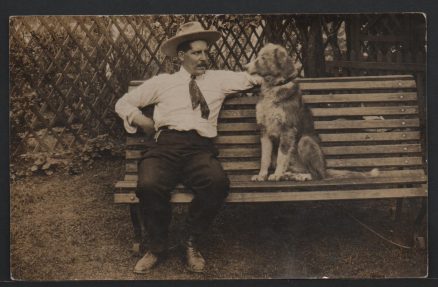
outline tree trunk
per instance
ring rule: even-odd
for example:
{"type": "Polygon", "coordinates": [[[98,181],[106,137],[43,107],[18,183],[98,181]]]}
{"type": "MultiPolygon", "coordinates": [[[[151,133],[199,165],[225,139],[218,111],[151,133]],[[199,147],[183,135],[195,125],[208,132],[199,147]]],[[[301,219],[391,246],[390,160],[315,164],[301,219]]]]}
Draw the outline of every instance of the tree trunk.
{"type": "Polygon", "coordinates": [[[282,36],[284,31],[283,30],[283,22],[284,18],[280,16],[265,16],[266,25],[265,32],[265,43],[271,43],[275,44],[284,45],[283,37],[282,36]]]}
{"type": "Polygon", "coordinates": [[[315,17],[311,22],[309,34],[308,49],[309,53],[307,59],[307,75],[305,76],[312,77],[321,77],[325,76],[325,69],[324,50],[323,46],[321,26],[321,22],[319,17],[315,17]]]}
{"type": "Polygon", "coordinates": [[[300,37],[302,44],[303,68],[305,77],[322,77],[326,75],[325,68],[324,49],[323,45],[322,32],[322,25],[320,17],[312,15],[298,18],[296,23],[297,27],[300,32],[300,37]]]}

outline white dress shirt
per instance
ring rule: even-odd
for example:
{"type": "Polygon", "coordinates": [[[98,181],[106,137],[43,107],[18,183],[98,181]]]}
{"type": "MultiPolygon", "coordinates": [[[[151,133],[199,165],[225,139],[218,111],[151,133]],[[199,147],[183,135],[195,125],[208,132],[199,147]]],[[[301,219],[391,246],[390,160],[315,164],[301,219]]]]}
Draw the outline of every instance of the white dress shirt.
{"type": "Polygon", "coordinates": [[[114,109],[123,120],[125,129],[130,133],[136,133],[137,127],[131,124],[133,119],[137,114],[141,113],[140,108],[150,105],[155,105],[153,116],[155,130],[162,126],[168,126],[168,128],[182,131],[195,130],[202,136],[211,138],[217,136],[217,120],[221,107],[226,95],[236,91],[247,89],[258,83],[258,78],[250,76],[247,72],[238,72],[219,70],[208,70],[202,75],[196,77],[196,81],[208,105],[210,112],[208,120],[201,117],[200,106],[193,110],[189,91],[190,74],[182,67],[179,71],[173,74],[162,74],[152,77],[130,92],[123,95],[117,102],[114,109]]]}

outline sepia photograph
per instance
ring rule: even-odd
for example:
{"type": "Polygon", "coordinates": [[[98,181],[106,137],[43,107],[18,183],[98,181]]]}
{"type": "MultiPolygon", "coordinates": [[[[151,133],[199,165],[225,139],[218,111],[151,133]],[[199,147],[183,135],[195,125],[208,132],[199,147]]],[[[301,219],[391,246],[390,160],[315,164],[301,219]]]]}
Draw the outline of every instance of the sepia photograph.
{"type": "Polygon", "coordinates": [[[428,276],[428,157],[426,84],[427,18],[423,13],[356,13],[352,14],[186,14],[75,16],[13,16],[9,18],[10,220],[10,275],[12,280],[38,281],[71,280],[147,280],[424,278],[428,276]]]}

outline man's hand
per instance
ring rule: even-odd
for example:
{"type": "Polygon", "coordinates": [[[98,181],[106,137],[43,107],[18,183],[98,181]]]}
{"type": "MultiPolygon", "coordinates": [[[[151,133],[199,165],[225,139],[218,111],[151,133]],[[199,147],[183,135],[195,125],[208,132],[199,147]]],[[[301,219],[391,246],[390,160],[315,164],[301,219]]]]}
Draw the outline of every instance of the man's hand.
{"type": "Polygon", "coordinates": [[[149,137],[153,136],[155,132],[154,125],[154,121],[151,119],[147,117],[142,114],[138,114],[133,118],[132,123],[143,130],[144,133],[149,137]]]}

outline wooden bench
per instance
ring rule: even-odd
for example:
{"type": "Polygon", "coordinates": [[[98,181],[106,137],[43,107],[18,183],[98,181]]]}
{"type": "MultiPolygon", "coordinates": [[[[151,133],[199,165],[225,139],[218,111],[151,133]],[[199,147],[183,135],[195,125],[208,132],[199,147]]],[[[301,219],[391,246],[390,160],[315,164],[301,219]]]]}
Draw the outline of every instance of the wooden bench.
{"type": "MultiPolygon", "coordinates": [[[[415,80],[411,75],[381,76],[328,78],[308,78],[300,80],[304,101],[310,107],[314,117],[316,129],[320,135],[328,167],[356,170],[369,170],[377,167],[380,171],[379,177],[334,179],[300,182],[287,181],[277,182],[251,182],[250,177],[258,172],[260,161],[260,153],[258,128],[255,122],[255,106],[258,96],[248,96],[234,97],[227,99],[220,114],[218,128],[219,134],[215,141],[220,151],[220,159],[231,180],[231,192],[227,199],[228,203],[249,202],[265,202],[373,199],[423,197],[423,204],[416,221],[419,226],[426,212],[427,182],[424,146],[425,142],[420,123],[419,108],[415,80]]],[[[126,137],[126,173],[124,179],[116,183],[115,203],[127,203],[131,205],[131,217],[134,227],[135,238],[134,249],[138,250],[141,230],[138,208],[138,200],[135,194],[137,183],[137,161],[146,143],[143,137],[139,134],[126,137]]],[[[171,201],[175,203],[183,203],[192,201],[192,194],[179,185],[172,194],[171,201]]],[[[131,90],[143,81],[133,81],[130,85],[131,90]]]]}

